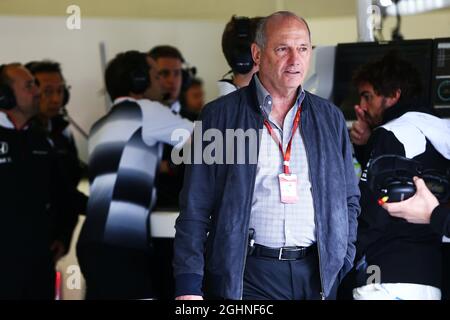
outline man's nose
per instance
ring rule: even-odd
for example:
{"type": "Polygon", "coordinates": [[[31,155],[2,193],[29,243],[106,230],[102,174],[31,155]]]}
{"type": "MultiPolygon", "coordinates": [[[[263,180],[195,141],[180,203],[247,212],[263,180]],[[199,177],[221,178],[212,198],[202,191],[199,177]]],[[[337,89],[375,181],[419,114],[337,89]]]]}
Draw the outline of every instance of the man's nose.
{"type": "Polygon", "coordinates": [[[59,105],[62,101],[62,95],[64,95],[60,92],[55,92],[55,93],[51,95],[51,101],[54,103],[58,103],[59,105]]]}
{"type": "Polygon", "coordinates": [[[289,58],[288,60],[289,64],[298,64],[300,60],[300,53],[299,51],[295,49],[291,49],[290,51],[289,49],[289,58]]]}
{"type": "Polygon", "coordinates": [[[167,82],[171,84],[175,84],[177,80],[177,76],[176,74],[172,72],[167,78],[167,82]]]}

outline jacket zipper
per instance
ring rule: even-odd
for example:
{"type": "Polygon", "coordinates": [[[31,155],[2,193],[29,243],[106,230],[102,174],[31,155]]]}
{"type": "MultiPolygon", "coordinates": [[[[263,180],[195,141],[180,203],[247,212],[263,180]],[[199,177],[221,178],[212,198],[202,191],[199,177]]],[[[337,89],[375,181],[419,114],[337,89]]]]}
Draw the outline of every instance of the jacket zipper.
{"type": "MultiPolygon", "coordinates": [[[[320,257],[320,247],[319,238],[320,240],[319,231],[319,226],[317,216],[318,215],[314,214],[314,218],[316,226],[317,240],[316,238],[317,244],[318,255],[319,269],[319,273],[321,289],[320,295],[322,300],[325,300],[324,288],[323,284],[322,271],[320,257]]],[[[313,200],[313,206],[315,214],[317,212],[315,206],[314,195],[313,184],[311,176],[311,170],[307,147],[306,142],[304,138],[303,131],[303,125],[301,125],[300,130],[300,134],[302,138],[305,149],[305,151],[308,167],[308,174],[311,184],[311,193],[313,200]]]]}
{"type": "MultiPolygon", "coordinates": [[[[245,269],[246,259],[248,250],[249,226],[251,208],[248,211],[246,223],[246,234],[245,239],[244,254],[243,258],[244,264],[243,262],[240,281],[241,286],[240,291],[240,300],[244,299],[243,298],[243,281],[245,269]]],[[[254,191],[254,187],[256,182],[256,171],[257,169],[255,168],[253,176],[251,181],[253,181],[251,184],[251,193],[249,198],[250,203],[250,207],[251,206],[251,202],[253,198],[254,191]]],[[[260,147],[261,139],[259,139],[258,144],[260,149],[260,147]]],[[[264,126],[261,122],[260,125],[261,123],[260,129],[264,126]]],[[[259,156],[259,148],[258,150],[258,158],[259,156]]],[[[257,162],[256,165],[257,167],[257,162]]]]}

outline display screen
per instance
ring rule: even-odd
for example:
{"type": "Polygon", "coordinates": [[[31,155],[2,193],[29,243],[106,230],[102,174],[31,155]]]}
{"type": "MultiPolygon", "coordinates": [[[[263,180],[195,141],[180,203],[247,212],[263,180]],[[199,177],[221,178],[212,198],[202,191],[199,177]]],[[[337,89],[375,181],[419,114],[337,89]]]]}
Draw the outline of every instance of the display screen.
{"type": "Polygon", "coordinates": [[[359,103],[359,97],[357,91],[352,82],[352,78],[354,73],[358,67],[371,61],[378,60],[390,50],[396,50],[402,58],[413,64],[418,70],[421,78],[423,90],[421,96],[418,98],[421,105],[431,108],[433,104],[431,94],[432,88],[433,44],[433,40],[430,39],[426,40],[408,40],[382,43],[370,42],[352,43],[338,44],[336,50],[333,91],[333,100],[335,104],[341,108],[347,121],[356,119],[354,112],[354,105],[359,103]]]}

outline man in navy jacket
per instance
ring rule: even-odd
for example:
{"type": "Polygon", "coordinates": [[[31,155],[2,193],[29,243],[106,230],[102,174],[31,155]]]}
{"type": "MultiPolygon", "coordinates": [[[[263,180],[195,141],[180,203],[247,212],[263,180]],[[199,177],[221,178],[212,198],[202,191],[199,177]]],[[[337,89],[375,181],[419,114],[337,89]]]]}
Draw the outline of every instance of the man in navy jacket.
{"type": "Polygon", "coordinates": [[[338,282],[351,267],[354,259],[357,221],[359,210],[359,192],[352,162],[351,147],[345,122],[341,112],[332,104],[303,90],[302,84],[308,69],[312,49],[309,28],[303,19],[290,12],[278,12],[262,20],[257,32],[256,43],[252,45],[252,56],[260,71],[248,86],[214,101],[206,106],[195,128],[207,142],[197,140],[195,131],[192,148],[195,162],[186,168],[184,188],[180,196],[181,212],[176,224],[174,267],[177,299],[219,298],[224,299],[314,299],[334,298],[338,282]],[[233,147],[230,129],[237,135],[245,132],[246,138],[233,147]],[[215,149],[207,143],[216,132],[223,132],[223,137],[215,136],[215,149]],[[202,151],[204,161],[198,161],[198,150],[202,151]],[[282,140],[280,147],[276,140],[282,140]],[[210,153],[213,159],[206,157],[210,153]]]}

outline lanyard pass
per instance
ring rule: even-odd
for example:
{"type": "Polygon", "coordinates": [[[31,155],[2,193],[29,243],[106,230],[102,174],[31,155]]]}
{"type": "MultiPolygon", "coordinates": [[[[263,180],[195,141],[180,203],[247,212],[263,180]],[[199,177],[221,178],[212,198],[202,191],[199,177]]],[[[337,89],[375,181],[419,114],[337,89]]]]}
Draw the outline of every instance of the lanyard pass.
{"type": "Polygon", "coordinates": [[[267,119],[263,122],[272,138],[278,145],[283,158],[283,173],[279,174],[280,194],[282,203],[292,204],[298,202],[297,183],[297,177],[295,174],[291,174],[290,169],[290,162],[292,141],[300,122],[301,110],[301,104],[297,111],[295,116],[290,139],[285,152],[283,150],[282,144],[274,132],[272,127],[267,119]]]}
{"type": "Polygon", "coordinates": [[[278,175],[279,179],[280,189],[281,202],[283,203],[290,204],[297,203],[298,199],[297,186],[297,175],[295,174],[288,174],[282,173],[278,175]]]}
{"type": "Polygon", "coordinates": [[[297,110],[291,132],[290,140],[289,141],[285,153],[282,144],[276,135],[270,123],[267,119],[264,120],[264,124],[273,140],[278,144],[283,160],[283,172],[288,175],[290,174],[289,164],[291,156],[291,152],[292,142],[296,131],[299,126],[301,114],[301,104],[297,110]]]}

